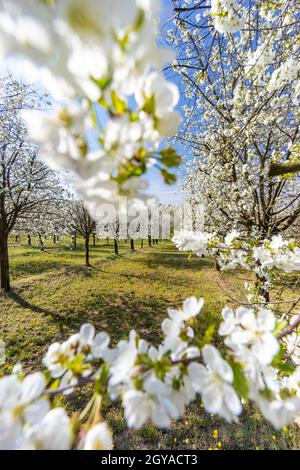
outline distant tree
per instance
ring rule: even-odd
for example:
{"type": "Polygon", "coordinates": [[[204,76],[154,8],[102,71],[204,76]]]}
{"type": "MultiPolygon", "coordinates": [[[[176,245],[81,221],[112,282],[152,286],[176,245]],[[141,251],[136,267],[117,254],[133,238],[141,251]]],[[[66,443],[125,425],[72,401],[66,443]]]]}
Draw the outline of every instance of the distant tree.
{"type": "Polygon", "coordinates": [[[90,251],[89,247],[90,241],[90,236],[95,232],[96,226],[94,221],[89,214],[83,203],[78,201],[74,201],[76,202],[71,203],[69,212],[70,220],[70,228],[73,232],[78,233],[84,238],[85,244],[85,258],[86,266],[90,266],[90,251]]]}
{"type": "Polygon", "coordinates": [[[20,219],[16,227],[18,233],[25,233],[28,237],[28,243],[30,246],[32,234],[38,238],[41,250],[44,251],[45,247],[45,240],[47,236],[52,235],[53,237],[53,242],[56,243],[59,235],[65,235],[69,233],[69,225],[68,221],[69,207],[70,202],[66,198],[66,194],[62,188],[60,182],[57,180],[53,190],[53,199],[45,200],[39,205],[26,215],[26,217],[20,219]]]}

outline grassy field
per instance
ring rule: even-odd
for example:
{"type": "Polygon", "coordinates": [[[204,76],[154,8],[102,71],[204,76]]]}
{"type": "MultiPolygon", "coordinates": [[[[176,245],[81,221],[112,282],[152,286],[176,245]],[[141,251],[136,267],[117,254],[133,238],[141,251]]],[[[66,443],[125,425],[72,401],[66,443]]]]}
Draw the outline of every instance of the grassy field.
{"type": "MultiPolygon", "coordinates": [[[[243,272],[221,274],[215,270],[212,260],[195,258],[189,260],[186,254],[178,252],[172,243],[164,242],[149,248],[145,242],[143,251],[136,242],[136,251],[131,254],[129,243],[121,242],[120,257],[113,255],[113,246],[103,241],[91,248],[91,268],[83,267],[84,255],[82,243],[74,250],[69,239],[61,239],[55,246],[47,240],[45,252],[41,252],[38,247],[28,247],[24,238],[22,245],[11,241],[10,252],[13,292],[9,295],[0,294],[1,311],[0,320],[0,334],[6,345],[6,362],[1,368],[2,373],[7,373],[15,362],[22,362],[26,372],[40,367],[42,356],[53,341],[61,341],[77,330],[83,322],[92,322],[98,330],[107,330],[115,342],[124,337],[129,330],[134,328],[146,339],[156,344],[160,339],[160,323],[165,318],[167,307],[178,307],[185,298],[192,295],[205,297],[205,307],[199,321],[199,329],[204,331],[212,319],[217,325],[220,321],[220,311],[225,303],[230,304],[241,297],[244,282],[249,276],[243,272]]],[[[249,408],[244,412],[239,424],[229,426],[221,420],[212,417],[204,412],[200,402],[195,402],[188,410],[185,416],[169,431],[158,431],[150,425],[137,432],[128,430],[118,403],[110,404],[104,414],[111,424],[115,435],[116,448],[137,449],[275,449],[300,448],[300,432],[294,428],[276,433],[258,413],[249,408]]],[[[68,401],[68,408],[75,411],[83,406],[89,391],[76,392],[68,401]]]]}

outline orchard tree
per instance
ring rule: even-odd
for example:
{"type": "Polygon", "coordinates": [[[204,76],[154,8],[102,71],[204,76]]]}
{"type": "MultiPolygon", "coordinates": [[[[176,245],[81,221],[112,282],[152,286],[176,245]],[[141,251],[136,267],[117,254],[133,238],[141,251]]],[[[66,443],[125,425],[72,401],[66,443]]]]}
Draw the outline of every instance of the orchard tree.
{"type": "Polygon", "coordinates": [[[40,247],[43,252],[45,249],[45,241],[47,237],[52,236],[54,240],[59,235],[69,235],[69,207],[70,203],[68,198],[68,194],[64,189],[61,182],[58,179],[53,181],[52,190],[53,188],[53,194],[52,199],[45,200],[19,220],[16,226],[17,233],[27,234],[28,238],[28,244],[31,245],[31,237],[34,236],[38,237],[40,247]]]}
{"type": "Polygon", "coordinates": [[[191,1],[185,9],[181,0],[174,0],[176,16],[167,34],[169,41],[177,46],[178,56],[172,67],[178,73],[185,98],[183,109],[185,116],[185,124],[177,138],[193,156],[190,162],[185,162],[187,173],[185,186],[193,203],[202,203],[206,209],[206,222],[208,230],[217,230],[224,235],[233,228],[237,228],[249,236],[254,235],[262,240],[277,233],[286,231],[300,215],[300,180],[296,173],[291,174],[291,164],[296,172],[299,155],[299,104],[300,92],[299,79],[300,67],[299,36],[300,32],[299,3],[295,1],[283,1],[280,8],[272,7],[272,2],[265,6],[259,2],[213,2],[211,12],[205,2],[191,1]]]}
{"type": "Polygon", "coordinates": [[[94,233],[96,229],[96,225],[85,206],[81,201],[73,201],[70,205],[69,213],[70,223],[70,229],[74,232],[80,234],[84,238],[85,250],[85,260],[86,266],[90,266],[90,236],[94,233]]]}
{"type": "Polygon", "coordinates": [[[125,235],[118,216],[115,216],[108,222],[103,224],[99,223],[97,224],[96,233],[99,238],[109,240],[109,238],[112,238],[114,243],[114,251],[115,255],[119,255],[119,241],[121,237],[127,238],[127,229],[125,235]]]}
{"type": "Polygon", "coordinates": [[[1,268],[1,288],[5,291],[10,291],[8,244],[8,236],[16,227],[25,226],[28,220],[35,218],[35,214],[43,213],[52,201],[59,198],[62,193],[62,188],[56,175],[43,163],[38,159],[36,146],[27,141],[27,133],[26,128],[20,116],[21,111],[43,106],[43,99],[35,89],[30,86],[14,80],[10,76],[0,78],[0,110],[1,114],[0,129],[0,157],[1,161],[0,170],[0,246],[1,268]]]}

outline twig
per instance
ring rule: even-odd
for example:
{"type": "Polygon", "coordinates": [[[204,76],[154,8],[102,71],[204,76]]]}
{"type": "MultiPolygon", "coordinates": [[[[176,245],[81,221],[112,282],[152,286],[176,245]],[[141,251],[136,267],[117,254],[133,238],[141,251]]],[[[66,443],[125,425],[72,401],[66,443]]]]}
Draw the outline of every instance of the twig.
{"type": "Polygon", "coordinates": [[[296,329],[299,324],[300,326],[300,314],[299,314],[293,323],[290,324],[285,330],[281,331],[278,335],[278,339],[280,339],[290,334],[296,329]]]}

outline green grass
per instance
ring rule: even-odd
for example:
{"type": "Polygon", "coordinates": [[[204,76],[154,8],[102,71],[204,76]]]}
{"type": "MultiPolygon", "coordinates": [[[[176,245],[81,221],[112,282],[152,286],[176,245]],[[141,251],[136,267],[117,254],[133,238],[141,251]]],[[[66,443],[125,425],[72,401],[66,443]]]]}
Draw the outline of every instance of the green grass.
{"type": "MultiPolygon", "coordinates": [[[[41,251],[37,239],[32,238],[32,247],[26,244],[27,237],[23,236],[19,242],[15,242],[13,237],[11,237],[9,250],[11,269],[11,275],[12,279],[18,279],[32,275],[44,273],[51,270],[83,265],[85,260],[84,249],[84,240],[80,237],[77,238],[77,246],[75,249],[70,238],[65,237],[61,237],[57,243],[53,245],[53,239],[50,238],[45,241],[45,250],[41,251]]],[[[107,257],[112,257],[114,253],[110,240],[108,246],[106,240],[96,241],[96,245],[94,248],[91,236],[90,245],[90,259],[92,263],[100,258],[107,257]]],[[[127,252],[130,244],[120,241],[120,254],[127,252]]]]}
{"type": "MultiPolygon", "coordinates": [[[[7,361],[2,367],[2,373],[9,371],[14,363],[21,361],[27,372],[40,367],[43,355],[52,342],[64,340],[85,322],[92,322],[98,330],[107,330],[111,336],[113,343],[124,337],[130,329],[136,329],[141,336],[155,344],[161,340],[160,323],[165,318],[167,307],[178,307],[186,297],[191,295],[204,296],[205,305],[198,327],[203,333],[212,320],[218,325],[222,307],[225,303],[230,304],[236,299],[241,298],[244,281],[250,277],[243,272],[218,274],[211,259],[188,258],[184,253],[179,253],[171,243],[165,242],[150,248],[145,242],[143,251],[139,249],[134,253],[130,253],[130,243],[121,243],[120,257],[114,256],[112,244],[106,245],[106,241],[99,242],[95,248],[91,248],[91,268],[84,268],[84,254],[82,244],[74,251],[69,240],[63,239],[55,246],[48,240],[45,253],[34,247],[29,247],[24,244],[11,243],[10,249],[13,291],[11,295],[0,295],[1,308],[0,325],[1,335],[6,344],[7,361]]],[[[105,415],[113,427],[116,446],[120,448],[202,449],[217,448],[220,441],[222,449],[247,449],[300,448],[299,431],[292,429],[287,432],[276,433],[259,414],[250,408],[245,411],[238,425],[230,425],[205,413],[199,401],[191,405],[183,418],[169,431],[159,431],[149,425],[136,433],[127,429],[120,407],[116,403],[108,405],[105,415]],[[213,439],[213,429],[219,429],[219,439],[213,439]]],[[[79,391],[67,401],[69,410],[74,412],[83,406],[89,391],[79,391]]]]}

